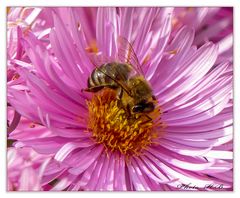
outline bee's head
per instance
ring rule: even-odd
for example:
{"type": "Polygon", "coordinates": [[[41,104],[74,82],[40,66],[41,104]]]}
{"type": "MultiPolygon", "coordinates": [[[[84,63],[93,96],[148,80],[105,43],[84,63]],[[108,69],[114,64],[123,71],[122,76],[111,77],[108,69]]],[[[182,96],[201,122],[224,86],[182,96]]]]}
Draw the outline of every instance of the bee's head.
{"type": "Polygon", "coordinates": [[[134,77],[129,79],[128,86],[130,89],[131,95],[133,99],[133,103],[132,110],[133,113],[146,113],[151,112],[154,110],[155,106],[154,104],[156,99],[153,95],[152,92],[152,90],[148,82],[141,76],[136,76],[134,77]]]}

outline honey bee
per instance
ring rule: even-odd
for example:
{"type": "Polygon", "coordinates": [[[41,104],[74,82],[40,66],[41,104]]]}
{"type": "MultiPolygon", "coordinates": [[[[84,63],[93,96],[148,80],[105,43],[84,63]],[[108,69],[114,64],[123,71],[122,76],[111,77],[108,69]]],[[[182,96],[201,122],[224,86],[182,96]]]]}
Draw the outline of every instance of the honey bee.
{"type": "Polygon", "coordinates": [[[109,62],[101,65],[93,70],[88,80],[88,88],[84,89],[84,91],[93,92],[97,92],[101,90],[106,87],[117,91],[117,99],[119,99],[120,103],[126,111],[130,114],[143,113],[145,114],[154,111],[155,107],[154,103],[156,99],[152,91],[151,87],[147,81],[144,77],[143,72],[133,48],[129,42],[123,36],[118,38],[119,43],[118,54],[119,62],[109,62]]]}

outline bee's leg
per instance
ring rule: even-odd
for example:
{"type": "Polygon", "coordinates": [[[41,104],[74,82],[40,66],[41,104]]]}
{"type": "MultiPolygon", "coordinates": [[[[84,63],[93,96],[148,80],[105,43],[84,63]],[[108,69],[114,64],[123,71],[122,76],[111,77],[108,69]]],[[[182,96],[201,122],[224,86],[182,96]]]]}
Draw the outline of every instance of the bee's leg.
{"type": "Polygon", "coordinates": [[[147,121],[152,121],[152,119],[148,114],[144,114],[149,120],[147,121]]]}
{"type": "Polygon", "coordinates": [[[153,120],[152,119],[148,114],[142,114],[148,119],[145,121],[141,123],[144,124],[153,120]]]}
{"type": "Polygon", "coordinates": [[[116,96],[119,101],[121,100],[123,93],[123,91],[121,87],[119,87],[117,91],[117,96],[116,96]]]}
{"type": "Polygon", "coordinates": [[[123,107],[126,113],[128,118],[130,118],[131,114],[130,105],[128,103],[126,107],[123,107]]]}
{"type": "Polygon", "coordinates": [[[100,85],[88,88],[84,89],[81,90],[82,93],[84,91],[89,92],[97,92],[104,88],[104,87],[108,87],[112,89],[115,89],[115,86],[110,84],[103,84],[105,85],[100,85]]]}
{"type": "Polygon", "coordinates": [[[104,88],[104,86],[100,85],[102,86],[96,86],[84,89],[81,89],[81,92],[85,91],[86,92],[97,92],[104,88]]]}
{"type": "Polygon", "coordinates": [[[128,103],[127,106],[125,106],[123,105],[121,100],[119,98],[118,102],[119,108],[121,108],[125,111],[127,118],[130,118],[131,114],[130,106],[128,103]]]}
{"type": "Polygon", "coordinates": [[[117,91],[116,98],[118,102],[118,105],[119,107],[124,109],[125,111],[126,113],[127,111],[127,110],[123,104],[121,98],[122,100],[123,91],[121,87],[118,87],[117,91]]]}

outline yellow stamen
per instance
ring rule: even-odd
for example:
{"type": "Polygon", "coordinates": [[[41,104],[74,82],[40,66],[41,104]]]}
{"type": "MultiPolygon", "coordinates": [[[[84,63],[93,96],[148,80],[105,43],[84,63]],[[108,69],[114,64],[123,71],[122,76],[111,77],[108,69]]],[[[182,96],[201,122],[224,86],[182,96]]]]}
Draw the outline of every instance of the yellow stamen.
{"type": "Polygon", "coordinates": [[[168,51],[169,55],[170,54],[176,55],[178,53],[178,49],[176,49],[174,50],[168,51]]]}
{"type": "Polygon", "coordinates": [[[188,7],[185,9],[189,12],[192,12],[193,11],[193,7],[188,7]]]}
{"type": "Polygon", "coordinates": [[[20,75],[18,74],[14,74],[12,78],[12,80],[16,80],[19,79],[20,75]]]}
{"type": "Polygon", "coordinates": [[[91,43],[90,41],[89,48],[88,46],[85,50],[90,53],[96,53],[94,54],[98,53],[99,50],[98,49],[96,41],[92,41],[91,43]]]}
{"type": "Polygon", "coordinates": [[[178,28],[182,25],[180,21],[177,17],[173,17],[172,21],[172,25],[173,29],[177,29],[178,28]]]}
{"type": "Polygon", "coordinates": [[[188,7],[186,8],[181,12],[180,12],[178,16],[174,16],[172,20],[172,27],[175,29],[179,28],[183,25],[182,22],[183,18],[190,12],[193,12],[194,10],[194,8],[192,7],[188,7]]]}
{"type": "Polygon", "coordinates": [[[30,31],[32,27],[32,24],[28,25],[26,22],[21,19],[17,19],[16,21],[12,22],[11,21],[7,23],[8,27],[10,28],[15,27],[19,25],[22,26],[23,30],[23,34],[24,36],[28,36],[28,34],[30,31]]]}
{"type": "Polygon", "coordinates": [[[92,134],[92,138],[99,144],[103,144],[107,151],[119,151],[123,154],[130,155],[138,155],[151,144],[155,144],[157,139],[163,135],[163,131],[164,125],[160,118],[161,112],[159,107],[155,108],[153,112],[147,115],[153,119],[151,121],[146,115],[140,114],[134,114],[130,116],[127,114],[123,108],[120,108],[119,102],[116,98],[116,91],[106,88],[102,89],[104,90],[93,95],[93,98],[89,101],[87,103],[89,111],[89,115],[88,126],[89,130],[92,134]]]}
{"type": "Polygon", "coordinates": [[[32,123],[29,124],[30,129],[31,128],[35,128],[36,126],[36,124],[32,122],[32,123]]]}
{"type": "Polygon", "coordinates": [[[146,64],[150,59],[151,58],[150,54],[147,54],[144,59],[142,63],[142,65],[146,64]]]}
{"type": "Polygon", "coordinates": [[[7,15],[10,13],[11,7],[7,7],[6,10],[7,15]]]}

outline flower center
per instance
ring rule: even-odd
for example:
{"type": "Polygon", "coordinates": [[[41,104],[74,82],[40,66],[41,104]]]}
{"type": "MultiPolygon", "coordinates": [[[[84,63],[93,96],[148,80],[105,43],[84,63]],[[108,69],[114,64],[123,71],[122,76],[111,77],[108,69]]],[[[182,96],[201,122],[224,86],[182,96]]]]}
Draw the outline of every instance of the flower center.
{"type": "Polygon", "coordinates": [[[163,133],[164,123],[160,119],[161,112],[159,107],[156,107],[155,110],[147,115],[141,114],[136,114],[130,115],[122,108],[120,108],[119,102],[116,98],[116,91],[106,88],[103,89],[103,90],[94,94],[91,100],[87,102],[89,112],[88,127],[92,134],[93,139],[98,143],[103,144],[107,150],[114,151],[119,151],[124,154],[131,155],[138,155],[151,144],[157,144],[157,139],[161,137],[163,133]]]}

